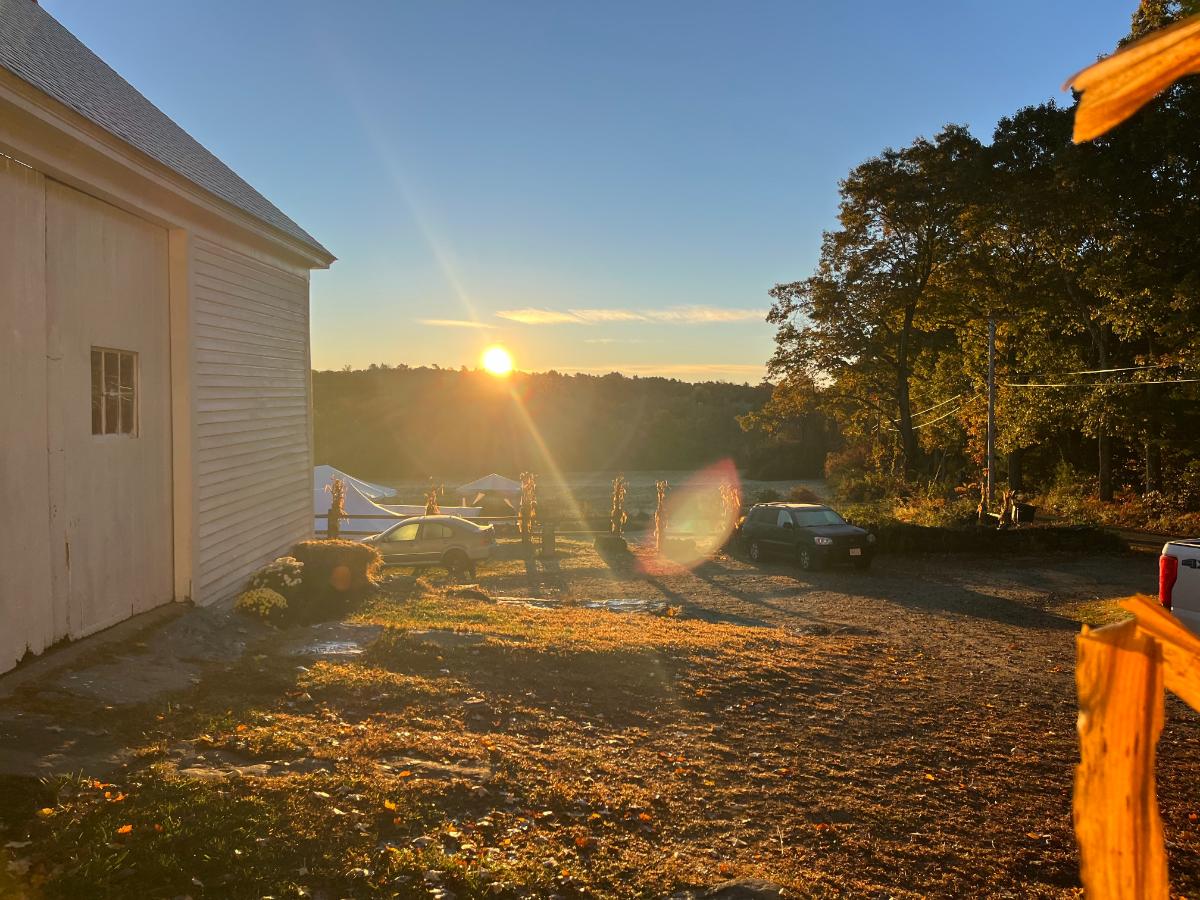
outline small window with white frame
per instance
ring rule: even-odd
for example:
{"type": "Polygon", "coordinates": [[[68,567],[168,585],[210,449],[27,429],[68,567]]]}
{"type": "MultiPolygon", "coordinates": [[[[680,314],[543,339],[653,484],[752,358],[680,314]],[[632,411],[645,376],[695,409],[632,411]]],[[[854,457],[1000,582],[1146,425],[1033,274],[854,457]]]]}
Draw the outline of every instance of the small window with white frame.
{"type": "Polygon", "coordinates": [[[133,436],[137,434],[137,354],[129,351],[92,347],[91,352],[91,417],[92,435],[126,435],[133,436]]]}

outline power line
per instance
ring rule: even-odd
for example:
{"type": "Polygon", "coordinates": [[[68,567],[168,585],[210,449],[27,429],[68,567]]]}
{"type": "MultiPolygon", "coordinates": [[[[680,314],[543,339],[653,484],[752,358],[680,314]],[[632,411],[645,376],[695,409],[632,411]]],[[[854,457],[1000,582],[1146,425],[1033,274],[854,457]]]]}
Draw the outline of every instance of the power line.
{"type": "Polygon", "coordinates": [[[1033,388],[1037,389],[1070,388],[1110,388],[1148,385],[1194,383],[1200,382],[1200,378],[1184,378],[1180,379],[1160,380],[1146,380],[1119,382],[1115,381],[1103,382],[1041,383],[1002,383],[1002,386],[1012,388],[1033,388]]]}
{"type": "Polygon", "coordinates": [[[962,406],[960,405],[949,412],[937,418],[924,422],[919,425],[913,426],[913,430],[917,430],[936,423],[956,414],[961,411],[962,406]]]}
{"type": "Polygon", "coordinates": [[[1101,369],[1081,370],[1062,373],[1064,375],[1093,374],[1101,374],[1131,371],[1142,371],[1169,368],[1175,364],[1161,364],[1152,366],[1138,366],[1101,369]]]}
{"type": "MultiPolygon", "coordinates": [[[[912,427],[914,431],[936,423],[956,414],[962,410],[961,405],[952,410],[936,418],[912,427]]],[[[889,427],[893,430],[899,431],[898,427],[893,424],[889,423],[889,427]]]]}
{"type": "Polygon", "coordinates": [[[963,396],[961,393],[928,408],[918,412],[911,413],[910,416],[913,417],[919,416],[932,411],[948,404],[963,396]]]}

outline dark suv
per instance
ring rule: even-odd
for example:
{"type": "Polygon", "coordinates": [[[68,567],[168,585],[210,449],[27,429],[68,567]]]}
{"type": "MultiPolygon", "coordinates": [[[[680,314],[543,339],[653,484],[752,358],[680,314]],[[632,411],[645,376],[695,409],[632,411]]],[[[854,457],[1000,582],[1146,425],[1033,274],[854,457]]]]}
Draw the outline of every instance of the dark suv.
{"type": "Polygon", "coordinates": [[[777,502],[758,504],[752,507],[741,526],[740,537],[752,560],[759,561],[770,554],[793,559],[805,570],[814,570],[831,563],[848,562],[861,569],[869,568],[875,551],[875,536],[863,529],[849,524],[837,513],[825,505],[777,502]]]}

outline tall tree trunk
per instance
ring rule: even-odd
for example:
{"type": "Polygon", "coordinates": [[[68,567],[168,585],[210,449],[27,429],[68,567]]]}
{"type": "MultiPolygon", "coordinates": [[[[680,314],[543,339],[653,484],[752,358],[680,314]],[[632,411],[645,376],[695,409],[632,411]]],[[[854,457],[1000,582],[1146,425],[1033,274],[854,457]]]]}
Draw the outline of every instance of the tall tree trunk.
{"type": "MultiPolygon", "coordinates": [[[[1109,346],[1110,328],[1094,315],[1091,307],[1069,277],[1064,277],[1064,282],[1069,296],[1075,304],[1092,343],[1098,369],[1106,369],[1109,365],[1109,346]]],[[[1112,469],[1112,444],[1107,421],[1107,408],[1103,408],[1101,423],[1097,431],[1098,455],[1098,499],[1109,503],[1113,498],[1112,469]]]]}
{"type": "Polygon", "coordinates": [[[1015,448],[1009,452],[1007,457],[1008,477],[1008,486],[1010,490],[1019,491],[1023,489],[1023,450],[1020,448],[1015,448]]]}
{"type": "Polygon", "coordinates": [[[1145,442],[1145,472],[1144,491],[1148,492],[1161,490],[1161,448],[1154,438],[1148,437],[1145,442]]]}
{"type": "Polygon", "coordinates": [[[896,365],[897,384],[898,425],[904,458],[904,473],[906,478],[917,471],[919,449],[912,418],[910,391],[909,346],[916,306],[911,302],[905,309],[903,327],[900,333],[896,365]]]}
{"type": "Polygon", "coordinates": [[[1111,502],[1114,496],[1112,474],[1112,440],[1106,425],[1101,425],[1098,436],[1098,499],[1104,502],[1111,502]]]}

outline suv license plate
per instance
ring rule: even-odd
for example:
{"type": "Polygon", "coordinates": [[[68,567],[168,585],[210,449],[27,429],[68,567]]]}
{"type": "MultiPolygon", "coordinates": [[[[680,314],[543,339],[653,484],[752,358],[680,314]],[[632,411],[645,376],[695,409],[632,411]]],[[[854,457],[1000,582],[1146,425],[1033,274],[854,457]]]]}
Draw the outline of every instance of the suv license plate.
{"type": "Polygon", "coordinates": [[[850,556],[862,556],[862,548],[851,548],[849,551],[850,556]]]}

